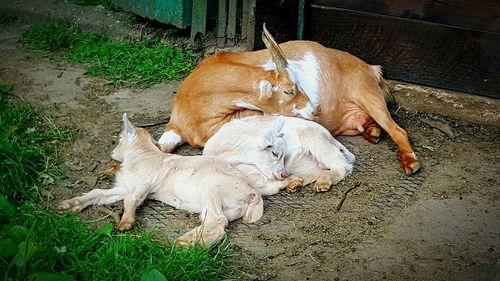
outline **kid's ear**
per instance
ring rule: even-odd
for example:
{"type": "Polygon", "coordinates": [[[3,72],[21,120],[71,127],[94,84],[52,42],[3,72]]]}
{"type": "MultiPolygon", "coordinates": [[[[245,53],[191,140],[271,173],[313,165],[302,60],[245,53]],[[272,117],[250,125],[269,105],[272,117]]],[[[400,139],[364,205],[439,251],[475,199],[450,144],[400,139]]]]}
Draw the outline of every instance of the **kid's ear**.
{"type": "Polygon", "coordinates": [[[124,113],[123,116],[123,122],[124,124],[123,131],[126,135],[129,140],[131,140],[135,139],[136,133],[136,131],[134,127],[128,118],[127,113],[124,113]]]}
{"type": "Polygon", "coordinates": [[[285,119],[282,115],[279,115],[275,120],[272,127],[272,131],[276,134],[278,135],[282,129],[284,125],[285,119]]]}

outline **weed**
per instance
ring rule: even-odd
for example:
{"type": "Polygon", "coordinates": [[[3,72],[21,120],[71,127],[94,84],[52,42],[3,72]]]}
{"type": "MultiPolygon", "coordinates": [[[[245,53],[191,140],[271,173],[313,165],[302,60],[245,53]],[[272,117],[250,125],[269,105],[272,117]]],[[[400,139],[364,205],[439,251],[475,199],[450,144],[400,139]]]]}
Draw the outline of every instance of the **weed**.
{"type": "Polygon", "coordinates": [[[4,12],[0,12],[0,24],[11,24],[17,21],[18,19],[18,17],[14,15],[9,14],[4,12]]]}
{"type": "Polygon", "coordinates": [[[0,229],[0,248],[4,249],[4,254],[0,254],[0,272],[4,272],[5,279],[24,280],[49,274],[60,277],[61,275],[78,280],[140,280],[142,275],[154,270],[163,275],[169,280],[218,280],[227,275],[224,264],[225,252],[217,248],[208,249],[195,246],[188,249],[183,249],[173,245],[160,245],[152,240],[154,233],[116,235],[112,234],[112,224],[107,224],[95,231],[88,230],[83,223],[76,218],[74,214],[57,214],[47,210],[41,209],[29,204],[23,204],[16,212],[0,229]]]}
{"type": "Polygon", "coordinates": [[[55,151],[58,142],[70,139],[71,136],[68,131],[62,131],[55,127],[53,123],[49,122],[47,118],[42,116],[33,108],[21,102],[19,99],[12,95],[12,86],[0,85],[0,129],[0,171],[0,194],[3,194],[9,200],[17,202],[21,202],[30,197],[32,192],[40,187],[42,178],[56,179],[59,176],[49,155],[55,151]]]}
{"type": "Polygon", "coordinates": [[[159,37],[153,37],[144,41],[118,41],[112,40],[100,33],[83,32],[74,26],[62,23],[51,23],[53,24],[35,25],[29,28],[23,35],[23,42],[32,48],[38,50],[54,52],[63,52],[70,62],[83,63],[91,63],[86,74],[94,76],[105,76],[111,83],[149,86],[165,80],[180,79],[190,72],[196,61],[196,57],[192,51],[165,45],[161,43],[159,37]]]}

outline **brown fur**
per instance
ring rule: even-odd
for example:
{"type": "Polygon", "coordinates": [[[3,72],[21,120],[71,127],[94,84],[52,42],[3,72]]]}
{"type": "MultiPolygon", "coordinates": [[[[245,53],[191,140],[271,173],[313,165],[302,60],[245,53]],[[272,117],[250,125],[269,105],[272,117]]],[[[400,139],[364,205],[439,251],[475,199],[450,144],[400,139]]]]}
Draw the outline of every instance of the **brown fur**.
{"type": "Polygon", "coordinates": [[[167,125],[166,130],[173,130],[192,146],[197,147],[203,147],[207,140],[224,124],[234,119],[266,113],[288,115],[295,116],[292,112],[294,106],[298,109],[305,107],[309,100],[304,94],[297,90],[294,84],[289,80],[287,75],[272,71],[264,71],[258,66],[247,65],[234,60],[235,53],[218,53],[202,61],[198,66],[181,84],[175,98],[169,123],[167,125]],[[264,99],[259,99],[259,83],[262,79],[267,81],[277,88],[264,99]],[[245,102],[259,107],[262,111],[244,109],[235,106],[235,102],[245,102]],[[279,100],[283,102],[280,106],[279,100]]]}
{"type": "MultiPolygon", "coordinates": [[[[292,60],[301,60],[307,52],[314,55],[320,67],[318,94],[319,98],[319,105],[316,111],[319,123],[326,127],[334,135],[356,135],[363,134],[365,138],[371,142],[377,142],[382,129],[387,132],[398,147],[403,170],[407,175],[416,172],[420,167],[419,162],[411,147],[406,131],[399,127],[392,118],[386,105],[385,98],[388,90],[379,66],[372,66],[352,55],[343,51],[327,48],[318,43],[309,41],[290,41],[280,45],[287,59],[292,60]]],[[[166,128],[175,128],[177,132],[191,144],[202,146],[208,137],[218,130],[222,124],[230,120],[233,113],[226,105],[236,95],[234,90],[227,88],[232,86],[237,87],[243,86],[248,87],[251,82],[256,80],[255,76],[251,76],[249,72],[234,73],[232,70],[221,78],[222,68],[212,63],[211,67],[200,66],[183,84],[176,100],[173,112],[176,116],[173,122],[166,128]],[[219,85],[227,86],[214,91],[219,85]],[[189,79],[195,77],[202,77],[206,79],[189,79]],[[243,78],[245,82],[238,82],[243,78]],[[196,118],[202,116],[202,120],[196,118]],[[187,138],[193,138],[190,142],[187,138]]],[[[231,62],[257,67],[267,62],[271,58],[267,50],[224,54],[231,62]]],[[[238,113],[243,116],[261,114],[258,112],[238,113]]]]}

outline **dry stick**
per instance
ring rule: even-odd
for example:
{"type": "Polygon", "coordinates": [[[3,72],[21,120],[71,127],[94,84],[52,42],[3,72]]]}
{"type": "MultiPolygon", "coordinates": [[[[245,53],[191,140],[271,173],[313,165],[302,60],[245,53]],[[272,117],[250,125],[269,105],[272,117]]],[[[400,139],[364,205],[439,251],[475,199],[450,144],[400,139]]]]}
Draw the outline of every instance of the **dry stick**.
{"type": "Polygon", "coordinates": [[[170,118],[171,117],[167,117],[167,118],[159,120],[154,122],[141,124],[137,125],[137,127],[145,128],[147,127],[151,127],[168,123],[168,122],[170,118]]]}
{"type": "Polygon", "coordinates": [[[120,218],[118,214],[107,208],[103,206],[98,206],[94,208],[100,212],[101,212],[110,216],[114,219],[115,223],[115,225],[118,225],[120,222],[120,218]]]}
{"type": "Polygon", "coordinates": [[[336,208],[336,211],[334,212],[338,213],[342,207],[345,200],[346,200],[347,196],[348,193],[359,186],[359,183],[355,183],[353,187],[349,188],[348,190],[344,192],[340,201],[336,208]]]}

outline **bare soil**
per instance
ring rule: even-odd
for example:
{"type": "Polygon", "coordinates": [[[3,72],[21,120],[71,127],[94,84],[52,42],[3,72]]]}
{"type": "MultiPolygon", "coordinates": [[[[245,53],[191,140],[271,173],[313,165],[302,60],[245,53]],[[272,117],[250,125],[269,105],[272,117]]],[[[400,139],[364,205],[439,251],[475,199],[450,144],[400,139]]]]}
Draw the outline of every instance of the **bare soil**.
{"type": "MultiPolygon", "coordinates": [[[[397,148],[386,135],[377,145],[370,144],[361,137],[338,137],[357,157],[354,173],[330,192],[317,194],[307,187],[294,194],[281,193],[266,199],[264,217],[256,224],[247,224],[237,221],[231,223],[228,230],[234,256],[231,261],[245,280],[500,280],[500,128],[458,121],[443,116],[431,115],[396,107],[393,115],[399,124],[408,131],[415,150],[422,163],[422,171],[411,177],[405,177],[400,169],[397,148]],[[450,125],[456,136],[452,138],[421,121],[422,117],[450,125]],[[337,212],[341,198],[345,199],[337,212]]],[[[47,186],[46,201],[51,207],[60,201],[97,187],[108,188],[113,179],[104,172],[111,161],[110,155],[121,127],[121,113],[128,112],[134,124],[153,122],[167,117],[178,81],[166,82],[147,89],[138,89],[110,86],[103,80],[85,76],[85,66],[50,60],[42,54],[19,49],[15,43],[24,27],[16,26],[0,27],[0,84],[14,84],[16,93],[51,117],[59,127],[73,130],[75,139],[60,148],[61,168],[66,175],[63,180],[47,186]]],[[[139,211],[139,227],[150,228],[154,226],[164,237],[173,238],[198,224],[197,216],[148,200],[139,211]]],[[[91,208],[81,213],[91,227],[113,220],[91,208]]],[[[163,125],[148,128],[156,138],[162,133],[163,125]]],[[[186,146],[177,153],[188,155],[201,153],[186,146]]],[[[119,204],[111,207],[119,213],[121,208],[119,204]]]]}

